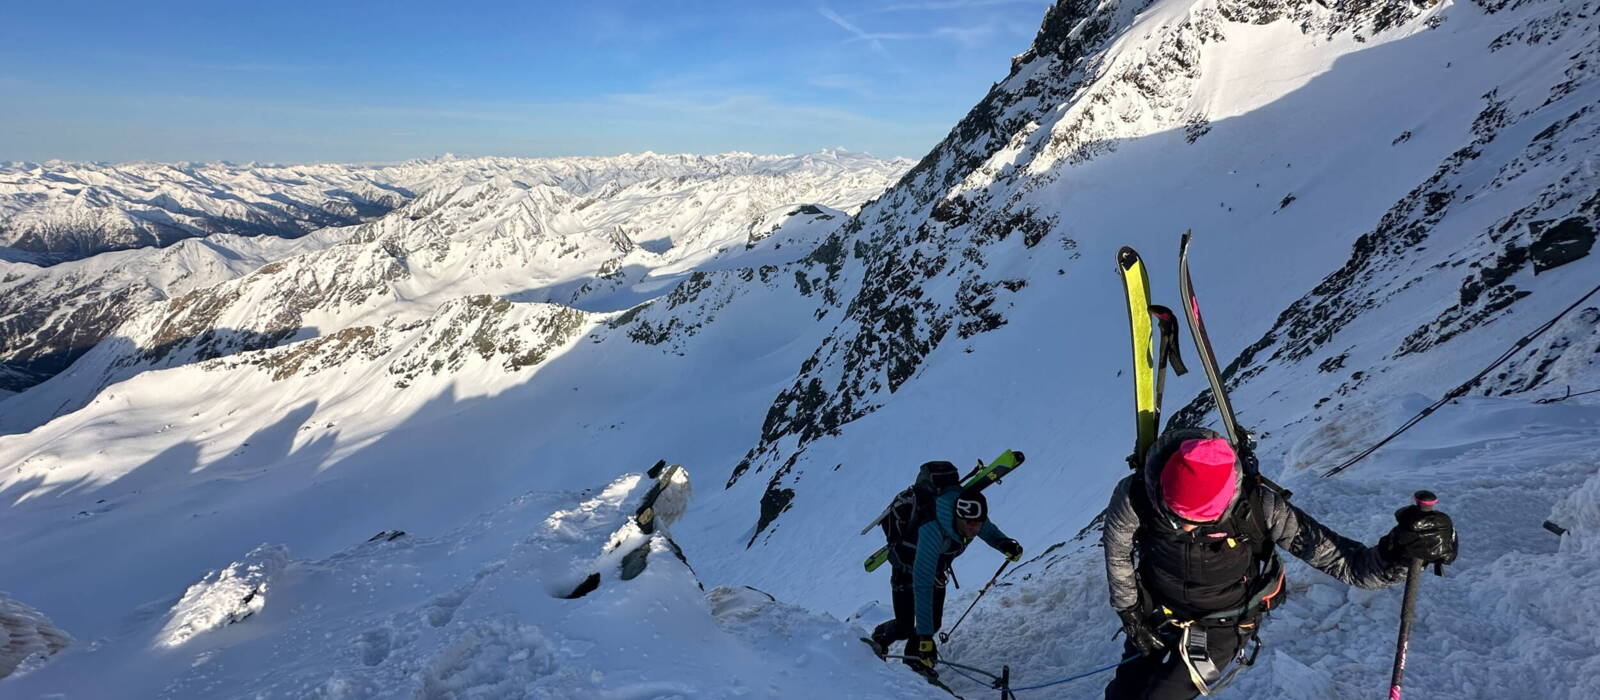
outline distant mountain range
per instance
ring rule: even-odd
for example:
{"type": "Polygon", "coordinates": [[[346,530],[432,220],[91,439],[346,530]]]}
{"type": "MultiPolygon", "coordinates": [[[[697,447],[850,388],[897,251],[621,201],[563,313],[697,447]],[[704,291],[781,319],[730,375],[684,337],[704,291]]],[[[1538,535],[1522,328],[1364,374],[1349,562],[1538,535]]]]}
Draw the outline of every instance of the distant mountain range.
{"type": "MultiPolygon", "coordinates": [[[[19,234],[8,256],[19,261],[62,260],[46,267],[28,262],[0,263],[0,390],[19,391],[61,371],[142,307],[242,276],[274,260],[354,242],[317,259],[360,256],[368,275],[342,267],[310,287],[346,300],[383,293],[400,257],[441,276],[406,293],[416,295],[486,292],[514,294],[516,299],[607,306],[648,298],[624,290],[662,268],[678,274],[716,255],[735,255],[795,214],[843,224],[843,214],[886,189],[911,164],[835,150],[800,156],[636,154],[605,158],[438,158],[385,166],[299,166],[14,164],[0,170],[0,228],[19,234]],[[453,289],[451,280],[472,286],[488,268],[501,271],[494,288],[453,289]],[[410,254],[453,247],[453,261],[410,254]],[[351,201],[356,190],[370,194],[360,207],[327,204],[351,201]],[[152,214],[153,201],[167,214],[152,214]]],[[[260,311],[279,320],[248,346],[286,339],[284,309],[263,305],[260,311]]],[[[303,296],[309,289],[297,286],[277,293],[303,296]]]]}

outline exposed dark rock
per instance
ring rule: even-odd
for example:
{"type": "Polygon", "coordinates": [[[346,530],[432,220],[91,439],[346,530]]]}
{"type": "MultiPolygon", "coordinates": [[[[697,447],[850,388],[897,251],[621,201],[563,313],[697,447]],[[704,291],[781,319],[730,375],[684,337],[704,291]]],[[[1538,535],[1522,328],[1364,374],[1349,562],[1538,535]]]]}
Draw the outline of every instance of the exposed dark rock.
{"type": "Polygon", "coordinates": [[[620,567],[620,578],[624,581],[630,581],[647,569],[650,544],[648,540],[623,556],[620,567]]]}
{"type": "Polygon", "coordinates": [[[788,509],[795,495],[794,489],[777,488],[769,486],[762,496],[760,507],[760,514],[756,529],[747,544],[747,548],[753,545],[756,537],[760,534],[784,511],[788,509]]]}
{"type": "Polygon", "coordinates": [[[572,591],[563,597],[566,599],[577,599],[583,597],[597,589],[601,582],[601,575],[598,573],[591,573],[572,591]]]}
{"type": "Polygon", "coordinates": [[[1541,222],[1530,223],[1530,233],[1534,239],[1530,249],[1534,273],[1539,274],[1580,259],[1588,255],[1596,241],[1596,229],[1588,219],[1573,216],[1553,226],[1548,226],[1541,222]]]}

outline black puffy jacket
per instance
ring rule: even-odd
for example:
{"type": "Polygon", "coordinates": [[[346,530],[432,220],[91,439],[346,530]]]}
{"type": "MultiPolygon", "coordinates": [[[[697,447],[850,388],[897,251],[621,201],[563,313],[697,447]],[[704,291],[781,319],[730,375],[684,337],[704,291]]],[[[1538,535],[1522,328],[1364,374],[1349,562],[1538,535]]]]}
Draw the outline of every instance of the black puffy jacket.
{"type": "MultiPolygon", "coordinates": [[[[1139,583],[1161,604],[1180,610],[1185,617],[1197,617],[1238,607],[1246,602],[1259,582],[1252,580],[1255,545],[1232,516],[1186,533],[1166,508],[1159,494],[1160,459],[1152,459],[1143,471],[1144,482],[1135,484],[1140,475],[1131,475],[1118,483],[1105,513],[1102,536],[1112,607],[1120,611],[1139,607],[1139,583]],[[1135,497],[1145,499],[1136,508],[1135,497]]],[[[1249,495],[1249,488],[1262,489],[1259,498],[1270,539],[1278,547],[1346,584],[1368,589],[1382,588],[1403,581],[1406,565],[1385,560],[1376,549],[1339,535],[1269,490],[1249,483],[1236,463],[1240,487],[1230,513],[1249,495]]]]}

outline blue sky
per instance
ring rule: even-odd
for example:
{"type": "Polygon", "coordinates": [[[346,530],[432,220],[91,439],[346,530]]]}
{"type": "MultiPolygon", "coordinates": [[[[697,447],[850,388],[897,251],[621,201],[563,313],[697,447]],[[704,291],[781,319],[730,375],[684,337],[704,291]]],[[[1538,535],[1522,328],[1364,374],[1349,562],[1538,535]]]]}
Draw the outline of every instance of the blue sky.
{"type": "Polygon", "coordinates": [[[829,3],[745,1],[441,2],[81,2],[11,2],[0,25],[0,160],[133,160],[388,161],[441,154],[534,156],[597,155],[644,151],[793,153],[835,146],[887,156],[921,157],[1009,70],[1009,59],[1027,48],[1051,0],[835,0],[829,3]]]}

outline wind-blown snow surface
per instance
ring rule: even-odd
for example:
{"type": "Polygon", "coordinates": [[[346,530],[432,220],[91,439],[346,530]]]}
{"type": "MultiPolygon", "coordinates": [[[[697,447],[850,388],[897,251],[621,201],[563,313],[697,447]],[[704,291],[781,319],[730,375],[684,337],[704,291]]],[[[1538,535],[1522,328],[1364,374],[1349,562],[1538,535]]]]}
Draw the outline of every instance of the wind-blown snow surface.
{"type": "MultiPolygon", "coordinates": [[[[1163,2],[1058,2],[1006,78],[901,182],[837,228],[800,216],[820,247],[780,232],[699,268],[645,306],[601,303],[641,283],[570,297],[550,282],[509,288],[497,267],[451,268],[468,249],[518,253],[524,235],[502,228],[492,247],[402,227],[264,269],[130,320],[125,342],[103,344],[63,375],[0,403],[12,435],[1,437],[1,584],[81,639],[126,645],[202,578],[268,542],[310,562],[335,556],[382,529],[438,539],[489,516],[514,494],[583,490],[665,456],[700,475],[701,488],[673,534],[701,582],[763,589],[785,604],[842,617],[887,597],[887,576],[858,568],[877,541],[855,534],[927,459],[976,460],[1016,447],[1029,463],[989,494],[996,521],[1037,555],[980,605],[946,648],[947,657],[992,669],[1009,663],[1022,685],[1108,664],[1116,656],[1098,549],[1075,538],[1104,505],[1132,439],[1125,312],[1111,260],[1119,245],[1137,246],[1153,270],[1156,300],[1173,306],[1177,233],[1195,228],[1194,278],[1242,420],[1258,432],[1266,471],[1296,490],[1295,502],[1336,529],[1371,543],[1416,487],[1434,488],[1463,527],[1464,556],[1445,578],[1426,580],[1422,623],[1411,654],[1412,694],[1490,698],[1528,687],[1547,697],[1592,697],[1596,682],[1594,394],[1544,406],[1534,400],[1600,387],[1600,303],[1591,297],[1474,391],[1360,466],[1330,481],[1315,477],[1463,381],[1594,285],[1600,40],[1594,2],[1486,0],[1435,4],[1169,0],[1163,2]],[[1538,527],[1546,517],[1570,529],[1562,539],[1538,527]],[[727,489],[705,488],[728,469],[727,489]]],[[[1399,591],[1356,593],[1297,567],[1294,598],[1265,630],[1272,651],[1231,693],[1241,697],[1344,697],[1374,691],[1385,681],[1399,591]]],[[[508,587],[463,621],[535,625],[545,636],[600,622],[562,607],[519,606],[538,586],[508,587]]],[[[22,680],[42,693],[99,670],[89,641],[22,680]]],[[[358,697],[424,692],[421,662],[351,692],[358,697]]],[[[999,559],[977,547],[955,566],[962,581],[984,581],[999,559]]],[[[798,627],[790,641],[745,644],[770,663],[817,638],[798,627]]],[[[193,656],[145,657],[144,677],[179,678],[193,656]]],[[[260,612],[221,633],[272,637],[273,598],[260,612]]],[[[860,653],[818,663],[839,674],[880,673],[876,660],[860,653]]],[[[1097,697],[1103,676],[1035,692],[1044,697],[1097,697]]],[[[1168,382],[1168,407],[1201,392],[1199,373],[1168,382]]],[[[243,687],[229,675],[214,688],[173,687],[170,697],[205,697],[243,687]]],[[[324,683],[333,669],[283,663],[287,676],[324,683]]],[[[760,692],[811,697],[811,675],[760,692]]],[[[347,655],[355,629],[307,645],[347,655]]],[[[439,585],[467,585],[471,569],[439,565],[439,585]]],[[[533,187],[486,190],[511,202],[537,201],[533,187]]],[[[464,651],[458,665],[496,664],[499,651],[464,651]]],[[[1196,399],[1178,418],[1205,423],[1205,401],[1196,399]]],[[[637,670],[672,678],[672,662],[637,670]]]]}
{"type": "Polygon", "coordinates": [[[66,676],[44,671],[9,683],[22,698],[49,691],[72,697],[495,698],[703,698],[768,697],[799,687],[837,698],[918,698],[926,686],[920,680],[880,665],[846,625],[740,587],[703,590],[691,569],[679,561],[665,535],[641,536],[628,517],[651,482],[634,473],[618,479],[596,493],[536,492],[525,493],[463,525],[429,538],[385,531],[320,559],[295,559],[282,546],[263,546],[193,585],[176,604],[150,606],[115,637],[104,639],[61,668],[82,664],[66,676]],[[640,545],[649,550],[644,570],[626,581],[617,578],[618,556],[640,545]],[[562,598],[592,569],[603,574],[599,589],[574,601],[562,598]]]}

